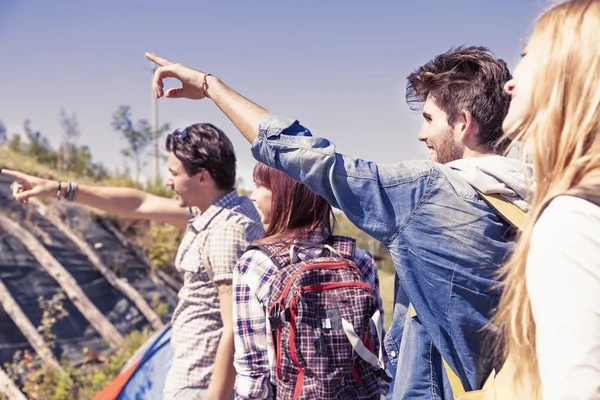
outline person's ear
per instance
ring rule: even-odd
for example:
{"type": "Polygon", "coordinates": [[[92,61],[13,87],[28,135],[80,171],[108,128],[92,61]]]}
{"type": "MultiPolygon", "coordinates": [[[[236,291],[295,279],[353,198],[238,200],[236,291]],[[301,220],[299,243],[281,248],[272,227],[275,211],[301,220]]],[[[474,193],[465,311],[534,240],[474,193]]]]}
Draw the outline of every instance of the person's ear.
{"type": "Polygon", "coordinates": [[[208,176],[207,177],[208,171],[205,170],[201,170],[198,174],[198,176],[199,182],[203,182],[207,180],[208,176]]]}
{"type": "Polygon", "coordinates": [[[465,143],[475,140],[475,136],[479,130],[479,126],[477,122],[469,111],[465,109],[462,109],[455,124],[455,129],[458,129],[461,141],[465,143]]]}

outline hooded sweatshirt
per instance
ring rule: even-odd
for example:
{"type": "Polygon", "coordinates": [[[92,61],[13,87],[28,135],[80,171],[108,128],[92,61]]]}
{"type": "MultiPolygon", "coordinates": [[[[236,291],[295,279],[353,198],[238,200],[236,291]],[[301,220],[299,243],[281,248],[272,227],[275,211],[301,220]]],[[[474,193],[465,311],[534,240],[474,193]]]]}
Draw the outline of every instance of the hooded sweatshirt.
{"type": "Polygon", "coordinates": [[[516,205],[524,211],[528,211],[527,195],[535,190],[535,184],[533,180],[533,167],[529,164],[524,164],[519,160],[497,155],[484,157],[460,159],[446,164],[449,167],[476,189],[485,194],[499,194],[516,205]]]}

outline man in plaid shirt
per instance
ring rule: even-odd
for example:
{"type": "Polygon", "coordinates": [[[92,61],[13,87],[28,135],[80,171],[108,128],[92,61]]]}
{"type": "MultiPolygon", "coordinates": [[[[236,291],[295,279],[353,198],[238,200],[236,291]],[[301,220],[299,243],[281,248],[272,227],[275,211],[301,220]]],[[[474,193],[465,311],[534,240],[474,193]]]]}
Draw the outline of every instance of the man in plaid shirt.
{"type": "Polygon", "coordinates": [[[257,240],[263,235],[263,228],[256,209],[247,197],[239,197],[233,187],[235,180],[235,157],[231,143],[223,133],[210,125],[204,124],[208,129],[196,129],[196,125],[168,137],[166,145],[169,152],[169,184],[181,197],[180,206],[193,206],[186,232],[176,258],[176,267],[183,275],[184,284],[179,294],[179,302],[172,319],[173,328],[171,342],[174,352],[173,364],[167,378],[164,398],[185,399],[225,399],[231,395],[235,374],[233,365],[232,284],[233,268],[249,243],[257,240]]]}
{"type": "MultiPolygon", "coordinates": [[[[234,272],[235,292],[234,312],[233,316],[235,331],[235,364],[237,375],[235,390],[237,399],[274,399],[273,387],[275,383],[275,358],[267,311],[271,290],[271,280],[278,268],[266,254],[259,250],[250,250],[244,254],[237,264],[234,272]]],[[[372,255],[363,249],[356,247],[353,260],[365,280],[374,290],[374,294],[378,301],[379,309],[383,319],[383,309],[380,295],[378,274],[372,255]]],[[[310,243],[319,244],[326,242],[327,233],[320,229],[302,235],[302,244],[310,243]]],[[[320,254],[321,248],[315,247],[304,251],[299,249],[298,256],[302,261],[311,260],[320,254]]],[[[381,379],[382,395],[388,391],[388,384],[381,379]]],[[[377,337],[377,332],[373,329],[370,337],[377,337]]]]}
{"type": "MultiPolygon", "coordinates": [[[[256,210],[249,198],[238,196],[234,188],[236,160],[232,144],[223,132],[209,124],[196,124],[170,134],[167,139],[169,177],[166,184],[177,193],[178,199],[159,197],[133,188],[79,186],[73,200],[120,216],[165,222],[186,229],[175,263],[183,278],[183,286],[179,294],[179,302],[173,314],[171,344],[174,354],[172,366],[165,382],[164,399],[188,400],[195,399],[228,399],[231,395],[235,379],[232,316],[232,275],[235,264],[250,243],[259,239],[263,234],[263,228],[256,210]]],[[[25,201],[31,197],[56,197],[58,182],[38,178],[15,171],[1,171],[19,180],[13,193],[18,200],[25,201]]],[[[155,381],[151,397],[162,395],[155,392],[164,382],[155,381]]],[[[66,183],[60,194],[65,197],[66,183]]]]}

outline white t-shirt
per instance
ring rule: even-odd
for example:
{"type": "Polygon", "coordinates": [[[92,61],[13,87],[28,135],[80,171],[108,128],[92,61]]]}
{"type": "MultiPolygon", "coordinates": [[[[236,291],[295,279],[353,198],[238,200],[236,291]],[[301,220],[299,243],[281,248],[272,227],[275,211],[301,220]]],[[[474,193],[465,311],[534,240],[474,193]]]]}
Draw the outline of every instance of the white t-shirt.
{"type": "Polygon", "coordinates": [[[537,222],[533,232],[527,263],[526,280],[536,326],[536,341],[543,399],[600,399],[600,207],[580,198],[562,196],[553,200],[537,222]]]}

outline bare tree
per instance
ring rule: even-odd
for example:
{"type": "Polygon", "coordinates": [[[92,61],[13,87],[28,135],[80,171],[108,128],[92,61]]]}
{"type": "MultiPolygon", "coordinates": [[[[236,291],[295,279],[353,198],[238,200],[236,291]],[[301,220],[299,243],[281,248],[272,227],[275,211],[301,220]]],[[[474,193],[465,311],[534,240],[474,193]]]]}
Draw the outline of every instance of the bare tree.
{"type": "Polygon", "coordinates": [[[2,121],[0,119],[0,145],[2,145],[7,141],[7,137],[6,128],[2,121]]]}
{"type": "Polygon", "coordinates": [[[78,156],[78,151],[76,143],[78,138],[81,136],[81,133],[75,112],[70,117],[63,108],[61,110],[59,120],[64,132],[63,139],[59,151],[59,155],[57,165],[58,170],[68,170],[72,169],[78,156]]]}
{"type": "MultiPolygon", "coordinates": [[[[147,164],[143,159],[146,148],[151,144],[154,148],[151,153],[156,167],[160,158],[158,151],[158,138],[169,129],[169,124],[164,124],[155,131],[146,119],[141,119],[134,125],[132,119],[130,106],[122,105],[118,109],[113,115],[113,120],[112,124],[113,128],[121,133],[123,137],[128,143],[128,147],[122,150],[122,154],[126,157],[133,157],[136,169],[136,180],[139,180],[140,170],[147,164]]],[[[154,180],[160,179],[155,168],[155,170],[154,180]]]]}
{"type": "Polygon", "coordinates": [[[136,169],[136,181],[139,181],[139,176],[142,168],[145,164],[142,159],[144,151],[150,143],[151,135],[151,131],[150,124],[145,120],[139,120],[137,126],[134,127],[131,116],[130,106],[122,105],[113,115],[113,120],[112,125],[115,130],[119,131],[127,142],[128,147],[122,150],[122,154],[126,157],[133,157],[136,169]]]}

